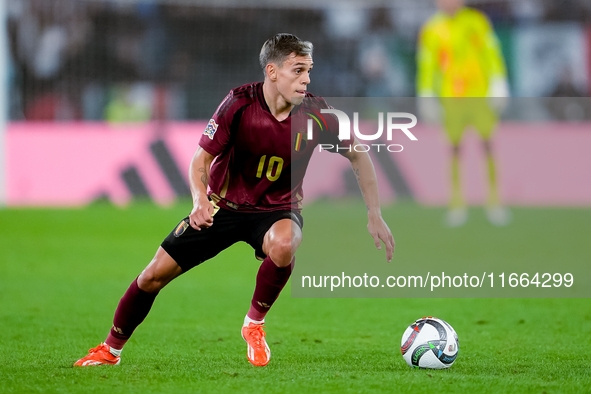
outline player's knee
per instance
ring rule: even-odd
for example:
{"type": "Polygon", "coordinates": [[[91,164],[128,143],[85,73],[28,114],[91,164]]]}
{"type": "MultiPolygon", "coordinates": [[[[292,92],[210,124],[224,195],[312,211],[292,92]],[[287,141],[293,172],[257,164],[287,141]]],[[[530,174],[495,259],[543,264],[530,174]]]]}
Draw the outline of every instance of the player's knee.
{"type": "Polygon", "coordinates": [[[490,141],[491,140],[483,140],[483,146],[485,153],[489,155],[492,154],[492,145],[490,141]]]}
{"type": "Polygon", "coordinates": [[[155,293],[161,290],[169,281],[157,275],[151,270],[144,270],[138,278],[138,287],[142,290],[148,293],[155,293]]]}
{"type": "Polygon", "coordinates": [[[285,267],[289,265],[293,256],[292,251],[292,240],[289,238],[280,238],[275,240],[272,244],[269,252],[269,256],[274,263],[279,267],[285,267]]]}

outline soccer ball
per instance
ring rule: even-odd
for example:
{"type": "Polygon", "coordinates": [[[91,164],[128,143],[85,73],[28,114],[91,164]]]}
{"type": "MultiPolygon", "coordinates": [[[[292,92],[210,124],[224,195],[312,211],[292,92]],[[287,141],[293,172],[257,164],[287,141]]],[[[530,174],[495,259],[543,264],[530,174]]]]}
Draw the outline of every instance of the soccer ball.
{"type": "Polygon", "coordinates": [[[401,351],[404,359],[409,366],[417,368],[440,369],[445,369],[451,367],[457,357],[459,350],[459,344],[458,337],[454,329],[446,321],[433,317],[423,317],[412,324],[406,329],[402,337],[401,344],[401,351]]]}

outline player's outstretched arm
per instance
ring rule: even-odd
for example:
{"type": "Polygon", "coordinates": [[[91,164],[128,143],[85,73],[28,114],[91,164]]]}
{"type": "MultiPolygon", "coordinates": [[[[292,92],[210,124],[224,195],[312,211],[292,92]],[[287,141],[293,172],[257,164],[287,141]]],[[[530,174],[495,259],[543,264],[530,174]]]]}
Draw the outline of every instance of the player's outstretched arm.
{"type": "MultiPolygon", "coordinates": [[[[374,167],[367,152],[346,151],[342,155],[348,158],[356,177],[365,202],[368,210],[368,230],[374,240],[375,245],[378,249],[382,249],[380,239],[386,247],[387,262],[390,262],[393,256],[393,252],[395,244],[392,234],[388,226],[382,218],[379,197],[377,179],[374,167]]],[[[358,140],[355,140],[354,144],[358,144],[358,140]]]]}
{"type": "Polygon", "coordinates": [[[213,223],[213,206],[209,201],[207,195],[207,188],[209,177],[210,167],[214,157],[206,151],[200,146],[199,146],[192,159],[189,170],[189,180],[193,201],[193,208],[189,216],[189,224],[195,229],[200,231],[202,227],[210,227],[213,223]]]}

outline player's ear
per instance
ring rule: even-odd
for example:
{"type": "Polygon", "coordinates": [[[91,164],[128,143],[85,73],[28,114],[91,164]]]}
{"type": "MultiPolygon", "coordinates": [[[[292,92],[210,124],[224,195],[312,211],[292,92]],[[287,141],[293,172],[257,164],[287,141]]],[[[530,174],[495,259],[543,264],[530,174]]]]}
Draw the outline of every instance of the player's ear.
{"type": "Polygon", "coordinates": [[[273,63],[268,63],[266,67],[266,74],[269,79],[274,82],[276,81],[277,77],[277,68],[275,64],[273,63]]]}

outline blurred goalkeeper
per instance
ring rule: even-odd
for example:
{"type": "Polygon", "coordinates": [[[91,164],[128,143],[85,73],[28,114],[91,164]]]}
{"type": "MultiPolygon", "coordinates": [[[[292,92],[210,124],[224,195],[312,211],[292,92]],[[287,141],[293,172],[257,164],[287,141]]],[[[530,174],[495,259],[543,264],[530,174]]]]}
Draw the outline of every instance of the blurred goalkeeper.
{"type": "MultiPolygon", "coordinates": [[[[348,148],[355,141],[338,139],[338,119],[325,116],[325,128],[315,126],[310,136],[305,132],[291,133],[306,129],[309,111],[325,109],[329,106],[323,99],[307,92],[312,66],[312,44],[290,34],[279,34],[266,41],[261,50],[259,60],[265,76],[263,82],[251,83],[231,90],[219,106],[200,139],[189,169],[189,178],[193,199],[193,209],[163,241],[152,261],[131,284],[118,304],[111,329],[104,343],[90,350],[88,355],[76,362],[75,366],[118,365],[123,347],[148,314],[158,293],[174,279],[211,258],[237,242],[246,242],[254,249],[255,255],[262,262],[256,276],[253,295],[240,332],[247,345],[247,357],[254,366],[266,366],[271,356],[264,329],[265,317],[289,279],[295,260],[295,253],[302,240],[303,218],[300,213],[303,196],[302,186],[305,173],[312,154],[319,143],[330,143],[341,148],[337,151],[349,160],[368,208],[368,229],[377,248],[384,242],[388,262],[392,259],[394,239],[381,214],[376,176],[369,154],[348,148]]],[[[207,316],[203,316],[203,324],[210,324],[207,316]]]]}
{"type": "Polygon", "coordinates": [[[481,137],[487,161],[489,192],[486,204],[486,214],[492,224],[500,226],[510,223],[510,213],[501,203],[497,186],[495,164],[490,140],[499,117],[507,102],[508,88],[505,65],[498,40],[487,17],[479,11],[465,7],[465,0],[435,0],[439,11],[423,25],[418,42],[417,61],[418,65],[417,80],[418,109],[422,119],[429,122],[441,122],[452,145],[451,176],[452,191],[446,221],[448,226],[455,227],[465,224],[468,218],[467,206],[461,191],[459,167],[460,145],[464,131],[471,125],[481,137]]]}

